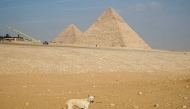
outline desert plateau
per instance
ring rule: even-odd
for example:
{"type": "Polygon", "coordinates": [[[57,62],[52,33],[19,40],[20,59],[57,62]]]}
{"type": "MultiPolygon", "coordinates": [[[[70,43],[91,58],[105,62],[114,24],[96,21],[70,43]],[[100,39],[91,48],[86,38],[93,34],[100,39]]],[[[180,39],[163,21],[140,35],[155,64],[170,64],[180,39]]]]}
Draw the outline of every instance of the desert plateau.
{"type": "Polygon", "coordinates": [[[85,98],[89,95],[95,95],[95,102],[90,104],[90,109],[151,109],[155,108],[164,109],[177,109],[190,108],[190,52],[180,51],[148,50],[137,50],[121,48],[109,48],[76,46],[54,45],[52,44],[48,45],[22,44],[10,42],[12,43],[0,43],[0,109],[63,109],[66,101],[73,98],[85,98]]]}

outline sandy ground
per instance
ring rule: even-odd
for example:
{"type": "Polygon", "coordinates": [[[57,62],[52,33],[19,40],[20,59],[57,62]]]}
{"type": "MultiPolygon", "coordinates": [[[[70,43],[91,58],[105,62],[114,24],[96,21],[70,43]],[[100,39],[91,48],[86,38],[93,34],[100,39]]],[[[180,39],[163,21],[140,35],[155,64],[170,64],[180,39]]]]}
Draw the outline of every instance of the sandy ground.
{"type": "Polygon", "coordinates": [[[84,98],[90,95],[95,95],[95,102],[90,105],[90,109],[148,109],[156,108],[165,109],[190,109],[190,52],[177,52],[153,50],[149,51],[135,50],[128,50],[115,48],[113,49],[102,48],[67,46],[40,46],[16,44],[8,43],[9,44],[0,43],[0,109],[61,109],[65,106],[65,102],[69,99],[74,98],[84,98]]]}

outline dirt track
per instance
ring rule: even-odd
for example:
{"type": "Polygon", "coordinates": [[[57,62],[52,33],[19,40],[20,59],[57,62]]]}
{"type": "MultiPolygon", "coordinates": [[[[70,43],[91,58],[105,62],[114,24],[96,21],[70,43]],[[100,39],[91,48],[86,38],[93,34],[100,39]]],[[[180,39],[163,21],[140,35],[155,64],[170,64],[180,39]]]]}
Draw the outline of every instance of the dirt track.
{"type": "Polygon", "coordinates": [[[0,109],[38,109],[36,108],[44,109],[60,109],[64,107],[66,100],[73,98],[85,98],[88,94],[97,96],[94,103],[90,105],[90,109],[107,109],[111,108],[118,109],[131,109],[135,108],[140,109],[149,109],[156,108],[155,105],[159,104],[158,108],[163,109],[179,109],[186,106],[186,109],[190,108],[190,52],[153,51],[142,51],[134,50],[90,48],[64,47],[59,47],[51,46],[47,47],[43,46],[17,45],[0,44],[0,99],[0,109]],[[138,95],[140,91],[142,94],[138,95]]]}

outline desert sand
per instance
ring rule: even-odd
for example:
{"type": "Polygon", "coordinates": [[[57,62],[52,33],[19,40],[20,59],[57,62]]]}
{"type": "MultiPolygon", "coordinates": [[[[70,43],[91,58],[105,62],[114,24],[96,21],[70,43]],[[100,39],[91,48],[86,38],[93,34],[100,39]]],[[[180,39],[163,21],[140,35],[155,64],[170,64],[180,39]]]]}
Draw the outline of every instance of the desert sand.
{"type": "Polygon", "coordinates": [[[190,109],[190,52],[169,51],[157,50],[136,50],[120,48],[109,48],[91,47],[56,45],[47,45],[24,44],[4,43],[0,43],[0,109],[60,109],[64,108],[66,100],[73,98],[84,98],[90,95],[95,95],[95,102],[90,105],[89,109],[151,109],[155,108],[166,109],[190,109]]]}

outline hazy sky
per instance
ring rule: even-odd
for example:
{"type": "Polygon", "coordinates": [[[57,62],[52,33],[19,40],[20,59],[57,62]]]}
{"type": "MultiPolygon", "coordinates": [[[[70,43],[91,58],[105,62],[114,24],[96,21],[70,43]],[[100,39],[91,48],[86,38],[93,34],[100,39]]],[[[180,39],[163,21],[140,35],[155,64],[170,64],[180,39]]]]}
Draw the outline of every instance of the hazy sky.
{"type": "Polygon", "coordinates": [[[12,36],[16,36],[19,34],[5,27],[10,26],[23,32],[37,39],[42,40],[46,40],[51,41],[60,33],[71,24],[75,24],[83,33],[95,22],[97,18],[101,15],[111,6],[125,21],[132,28],[140,35],[143,40],[153,48],[157,49],[180,50],[190,50],[190,0],[0,0],[0,36],[4,36],[8,33],[12,36]]]}

